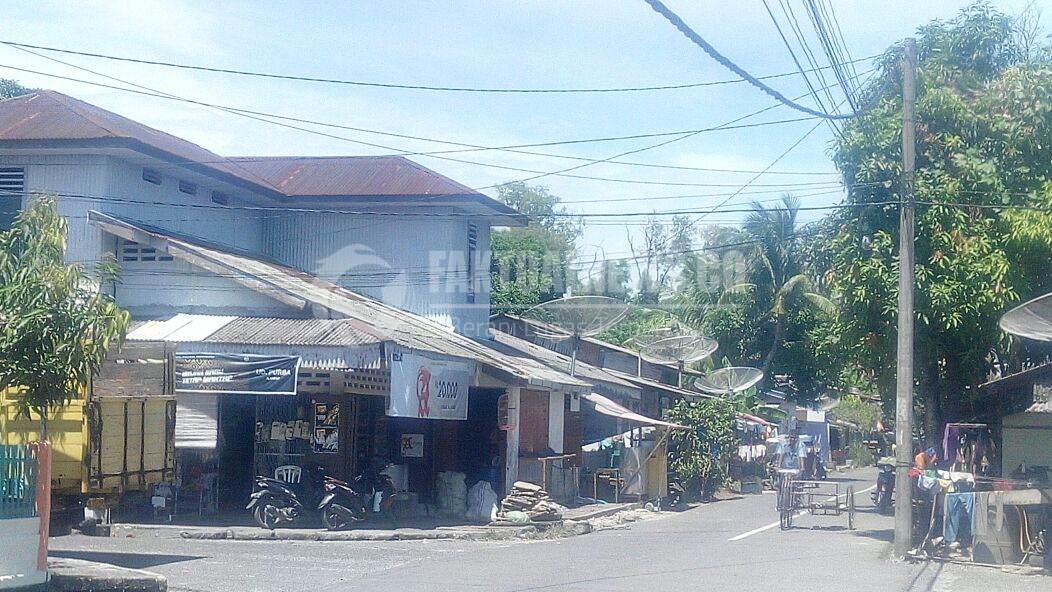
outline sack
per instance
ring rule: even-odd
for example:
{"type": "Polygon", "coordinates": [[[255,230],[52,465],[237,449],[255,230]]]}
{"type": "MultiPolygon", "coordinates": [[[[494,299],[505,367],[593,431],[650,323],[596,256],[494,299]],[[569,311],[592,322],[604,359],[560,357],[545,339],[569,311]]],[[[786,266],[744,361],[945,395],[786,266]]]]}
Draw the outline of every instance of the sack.
{"type": "Polygon", "coordinates": [[[494,520],[497,514],[498,498],[490,483],[486,481],[479,481],[468,491],[467,498],[467,519],[481,523],[488,523],[494,520]]]}

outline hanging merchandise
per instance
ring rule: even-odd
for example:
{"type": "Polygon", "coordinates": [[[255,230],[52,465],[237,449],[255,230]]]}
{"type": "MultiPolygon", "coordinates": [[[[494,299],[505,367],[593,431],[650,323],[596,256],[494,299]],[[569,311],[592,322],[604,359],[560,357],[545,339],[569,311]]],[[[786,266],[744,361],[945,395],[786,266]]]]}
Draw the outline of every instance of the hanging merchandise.
{"type": "Polygon", "coordinates": [[[324,403],[314,402],[313,407],[314,412],[313,449],[315,453],[327,454],[339,452],[339,429],[340,403],[324,403]]]}

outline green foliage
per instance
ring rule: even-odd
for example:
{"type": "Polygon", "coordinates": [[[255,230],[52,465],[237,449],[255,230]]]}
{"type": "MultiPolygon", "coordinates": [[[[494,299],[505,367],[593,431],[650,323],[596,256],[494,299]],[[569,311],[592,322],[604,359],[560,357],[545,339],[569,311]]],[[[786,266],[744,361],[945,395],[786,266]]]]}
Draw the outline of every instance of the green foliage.
{"type": "Polygon", "coordinates": [[[0,100],[11,98],[31,93],[35,90],[23,86],[15,80],[0,78],[0,100]]]}
{"type": "Polygon", "coordinates": [[[491,296],[491,309],[493,313],[519,313],[539,303],[560,297],[568,286],[576,286],[576,274],[567,268],[575,252],[575,242],[581,231],[580,225],[572,218],[564,216],[566,210],[560,204],[560,199],[543,186],[530,186],[520,182],[498,186],[498,199],[531,218],[526,228],[515,228],[494,232],[491,238],[492,257],[491,262],[492,287],[491,296]]]}
{"type": "Polygon", "coordinates": [[[56,212],[54,200],[48,197],[33,198],[9,230],[0,234],[0,389],[15,388],[22,413],[33,411],[45,418],[48,410],[61,406],[79,394],[97,372],[108,350],[120,344],[128,327],[129,315],[98,289],[101,282],[116,280],[116,263],[100,264],[94,275],[87,274],[78,265],[65,263],[66,223],[56,212]]]}
{"type": "Polygon", "coordinates": [[[846,395],[840,399],[839,404],[833,412],[836,418],[857,425],[865,434],[877,430],[877,423],[882,415],[880,407],[876,403],[869,402],[856,395],[846,395]]]}
{"type": "MultiPolygon", "coordinates": [[[[1012,19],[979,2],[948,22],[937,22],[920,29],[919,52],[916,195],[919,202],[916,217],[918,399],[932,429],[939,418],[953,419],[965,398],[988,375],[994,360],[1018,369],[1029,355],[1019,344],[1010,343],[998,329],[997,319],[1012,303],[1052,290],[1052,214],[1035,210],[964,207],[949,204],[972,203],[988,206],[1052,206],[1052,71],[1045,52],[1021,49],[1012,19]]],[[[842,312],[828,332],[827,349],[861,370],[888,395],[894,370],[898,259],[898,210],[895,206],[842,209],[833,216],[821,249],[829,253],[824,283],[841,302],[842,312]]],[[[851,188],[848,203],[897,201],[900,197],[901,155],[901,78],[898,68],[902,48],[894,46],[882,59],[882,76],[865,91],[873,108],[847,126],[834,151],[834,159],[851,188]]]]}
{"type": "Polygon", "coordinates": [[[740,441],[735,431],[737,405],[730,400],[715,398],[694,401],[680,400],[667,413],[668,421],[688,426],[689,430],[673,430],[669,438],[669,467],[683,479],[689,491],[695,492],[703,500],[709,500],[726,482],[729,463],[736,452],[740,441]]]}

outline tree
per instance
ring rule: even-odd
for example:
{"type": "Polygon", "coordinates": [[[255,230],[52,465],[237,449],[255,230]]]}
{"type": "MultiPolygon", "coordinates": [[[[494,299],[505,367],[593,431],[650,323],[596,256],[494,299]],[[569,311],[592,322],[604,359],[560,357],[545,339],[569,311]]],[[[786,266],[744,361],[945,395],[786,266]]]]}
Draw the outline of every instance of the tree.
{"type": "MultiPolygon", "coordinates": [[[[941,423],[962,416],[968,400],[992,370],[1019,369],[1028,358],[1027,346],[1010,340],[998,330],[997,319],[1010,304],[1052,289],[1052,183],[1052,74],[1047,51],[1021,46],[1017,21],[977,2],[948,22],[935,22],[920,29],[918,43],[916,214],[916,363],[919,381],[916,397],[928,436],[934,440],[941,423]]],[[[841,313],[830,328],[828,348],[837,350],[876,385],[884,401],[890,401],[894,375],[898,224],[901,166],[901,46],[892,47],[881,60],[881,76],[864,90],[869,110],[847,124],[834,149],[834,159],[849,187],[848,203],[861,205],[835,212],[823,249],[830,254],[824,282],[841,303],[841,313]]]]}
{"type": "Polygon", "coordinates": [[[34,89],[27,88],[23,86],[15,80],[0,78],[0,100],[16,97],[34,92],[34,89]]]}
{"type": "Polygon", "coordinates": [[[695,233],[693,225],[687,216],[674,216],[669,225],[655,218],[649,218],[643,230],[642,243],[637,247],[629,234],[628,240],[636,267],[638,279],[638,292],[636,300],[643,305],[656,305],[667,295],[676,278],[676,274],[689,259],[695,233]]]}
{"type": "Polygon", "coordinates": [[[498,186],[498,199],[529,217],[528,227],[514,228],[494,232],[491,241],[492,256],[491,263],[492,286],[491,297],[491,308],[494,313],[517,313],[541,302],[560,297],[568,286],[576,287],[576,275],[568,269],[575,252],[575,243],[581,232],[580,224],[560,205],[560,199],[543,186],[530,186],[520,182],[498,186]]]}
{"type": "Polygon", "coordinates": [[[117,268],[114,262],[100,263],[93,274],[88,274],[78,265],[65,263],[66,223],[56,212],[54,200],[48,196],[31,199],[10,230],[0,233],[0,389],[15,389],[21,413],[37,413],[42,421],[41,439],[46,439],[46,419],[49,412],[81,394],[91,378],[97,374],[107,352],[122,341],[129,323],[129,315],[99,289],[100,283],[117,280],[117,268]]]}
{"type": "Polygon", "coordinates": [[[737,453],[738,439],[735,430],[738,408],[733,400],[721,398],[696,400],[678,400],[667,414],[668,421],[687,426],[687,430],[677,429],[672,431],[669,437],[669,468],[674,471],[683,479],[688,490],[707,502],[723,486],[728,477],[727,468],[732,457],[737,453]]]}

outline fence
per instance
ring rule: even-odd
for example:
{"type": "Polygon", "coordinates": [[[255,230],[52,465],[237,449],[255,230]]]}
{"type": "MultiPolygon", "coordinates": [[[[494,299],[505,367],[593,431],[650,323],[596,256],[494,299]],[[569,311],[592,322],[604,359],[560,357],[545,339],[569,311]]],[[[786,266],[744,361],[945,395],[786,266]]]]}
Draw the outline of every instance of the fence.
{"type": "Polygon", "coordinates": [[[38,461],[34,449],[26,445],[0,445],[0,519],[32,518],[38,516],[36,503],[37,489],[38,461]]]}

